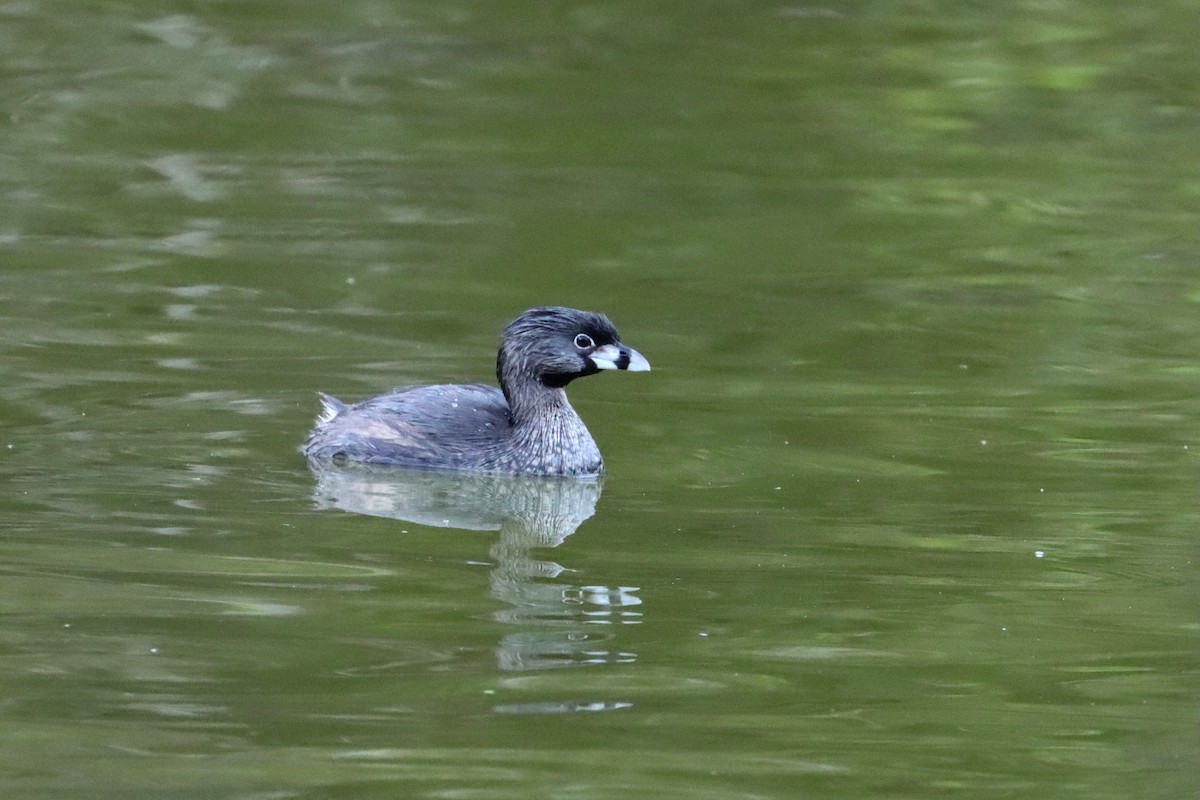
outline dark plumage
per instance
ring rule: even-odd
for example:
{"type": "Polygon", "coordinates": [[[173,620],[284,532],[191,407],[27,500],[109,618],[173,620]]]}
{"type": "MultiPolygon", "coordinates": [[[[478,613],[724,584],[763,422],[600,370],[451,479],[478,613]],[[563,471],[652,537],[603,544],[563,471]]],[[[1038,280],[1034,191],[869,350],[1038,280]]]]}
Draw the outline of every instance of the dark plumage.
{"type": "Polygon", "coordinates": [[[564,387],[574,379],[608,369],[648,371],[651,365],[636,351],[623,345],[613,324],[603,314],[560,307],[543,307],[526,311],[504,329],[495,369],[501,389],[475,384],[406,387],[351,405],[321,393],[324,410],[302,452],[311,459],[481,472],[576,476],[591,476],[603,473],[603,459],[586,426],[568,402],[564,387]]]}

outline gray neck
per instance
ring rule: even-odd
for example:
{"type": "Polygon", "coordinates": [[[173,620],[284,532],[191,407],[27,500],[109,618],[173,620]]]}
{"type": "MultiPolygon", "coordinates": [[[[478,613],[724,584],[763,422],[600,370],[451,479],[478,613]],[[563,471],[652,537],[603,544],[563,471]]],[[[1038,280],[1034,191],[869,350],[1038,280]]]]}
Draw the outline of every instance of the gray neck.
{"type": "Polygon", "coordinates": [[[565,391],[548,387],[542,384],[537,375],[520,362],[509,363],[502,349],[497,366],[497,377],[512,414],[514,426],[518,427],[564,408],[574,413],[566,397],[565,391]]]}
{"type": "Polygon", "coordinates": [[[512,437],[517,444],[516,449],[530,465],[533,470],[555,474],[593,474],[602,469],[602,462],[598,448],[582,420],[570,404],[565,391],[544,386],[527,375],[524,381],[504,383],[504,390],[509,402],[513,420],[512,437]]]}

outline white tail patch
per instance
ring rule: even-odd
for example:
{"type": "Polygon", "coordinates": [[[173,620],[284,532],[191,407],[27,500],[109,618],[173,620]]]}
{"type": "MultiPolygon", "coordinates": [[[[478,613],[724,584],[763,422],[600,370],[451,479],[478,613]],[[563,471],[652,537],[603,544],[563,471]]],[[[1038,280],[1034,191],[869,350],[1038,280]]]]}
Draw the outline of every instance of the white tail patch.
{"type": "Polygon", "coordinates": [[[338,399],[324,393],[318,392],[322,405],[322,409],[318,417],[318,424],[327,424],[333,421],[347,406],[338,399]]]}

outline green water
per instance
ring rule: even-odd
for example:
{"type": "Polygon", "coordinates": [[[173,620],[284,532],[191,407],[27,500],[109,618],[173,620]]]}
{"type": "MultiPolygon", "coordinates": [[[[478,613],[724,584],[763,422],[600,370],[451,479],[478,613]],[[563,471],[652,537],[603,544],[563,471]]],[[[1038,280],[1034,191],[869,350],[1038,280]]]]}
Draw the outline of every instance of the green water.
{"type": "Polygon", "coordinates": [[[31,3],[0,5],[0,686],[0,792],[6,797],[219,798],[1183,798],[1200,779],[1199,505],[1200,161],[1194,9],[1187,3],[732,3],[31,3]],[[498,330],[521,309],[545,302],[604,309],[655,368],[649,375],[601,375],[571,387],[610,468],[603,485],[454,484],[310,473],[296,452],[317,411],[317,388],[354,400],[404,382],[490,379],[498,330]]]}

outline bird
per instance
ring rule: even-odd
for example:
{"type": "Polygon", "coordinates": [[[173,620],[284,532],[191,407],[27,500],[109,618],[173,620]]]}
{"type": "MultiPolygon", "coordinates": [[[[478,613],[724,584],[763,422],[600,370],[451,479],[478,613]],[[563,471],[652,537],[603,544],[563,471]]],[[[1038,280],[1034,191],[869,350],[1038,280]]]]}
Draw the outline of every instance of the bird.
{"type": "Polygon", "coordinates": [[[564,388],[573,380],[607,370],[650,371],[648,359],[622,342],[614,324],[602,313],[555,306],[529,308],[504,328],[496,362],[498,388],[481,384],[408,385],[351,405],[325,393],[319,393],[323,408],[302,452],[311,463],[384,465],[478,473],[589,477],[604,474],[604,460],[587,427],[569,402],[564,388]]]}

